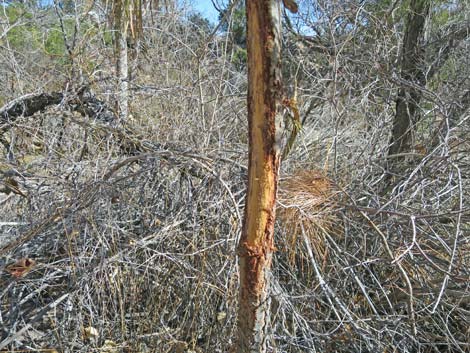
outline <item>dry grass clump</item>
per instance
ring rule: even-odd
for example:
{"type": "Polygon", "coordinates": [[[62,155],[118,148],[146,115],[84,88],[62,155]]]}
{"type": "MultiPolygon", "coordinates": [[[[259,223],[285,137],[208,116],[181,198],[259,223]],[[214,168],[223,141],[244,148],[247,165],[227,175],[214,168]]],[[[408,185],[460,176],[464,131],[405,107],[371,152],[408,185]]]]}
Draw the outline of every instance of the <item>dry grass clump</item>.
{"type": "MultiPolygon", "coordinates": [[[[322,171],[316,170],[301,170],[281,180],[280,184],[278,200],[279,205],[278,212],[278,216],[284,228],[290,230],[286,233],[290,236],[285,240],[290,244],[289,249],[296,249],[294,245],[299,235],[304,231],[317,254],[324,257],[328,251],[325,245],[325,239],[327,235],[336,235],[340,234],[337,224],[337,220],[334,211],[337,206],[337,202],[338,190],[335,186],[334,182],[325,175],[322,171]]],[[[291,254],[291,260],[295,255],[295,250],[291,254]]]]}

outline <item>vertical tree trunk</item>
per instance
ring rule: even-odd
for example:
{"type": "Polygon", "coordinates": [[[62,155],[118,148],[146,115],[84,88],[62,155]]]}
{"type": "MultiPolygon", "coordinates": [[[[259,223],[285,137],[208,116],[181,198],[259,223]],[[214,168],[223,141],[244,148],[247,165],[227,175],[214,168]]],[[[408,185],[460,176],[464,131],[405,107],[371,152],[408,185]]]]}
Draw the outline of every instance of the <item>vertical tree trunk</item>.
{"type": "Polygon", "coordinates": [[[403,43],[401,63],[401,77],[404,82],[399,90],[396,105],[396,110],[389,150],[388,152],[389,156],[409,151],[411,149],[414,126],[419,119],[419,105],[421,98],[421,93],[420,88],[426,85],[426,78],[424,73],[423,60],[423,51],[420,44],[422,43],[426,18],[429,11],[429,0],[411,0],[410,7],[410,13],[407,20],[406,25],[403,43]]]}
{"type": "Polygon", "coordinates": [[[127,35],[127,24],[125,11],[125,5],[122,0],[115,0],[114,9],[114,30],[116,50],[116,73],[118,80],[117,108],[118,114],[121,121],[125,121],[128,117],[129,103],[128,72],[128,58],[127,35]]]}
{"type": "Polygon", "coordinates": [[[246,0],[247,24],[248,80],[249,164],[247,193],[242,234],[239,245],[240,294],[238,320],[238,335],[234,350],[239,353],[252,352],[261,353],[266,352],[270,327],[270,304],[269,293],[270,271],[274,242],[273,238],[275,215],[275,206],[280,158],[279,144],[282,123],[281,104],[282,91],[280,62],[281,46],[281,16],[279,0],[246,0]]]}

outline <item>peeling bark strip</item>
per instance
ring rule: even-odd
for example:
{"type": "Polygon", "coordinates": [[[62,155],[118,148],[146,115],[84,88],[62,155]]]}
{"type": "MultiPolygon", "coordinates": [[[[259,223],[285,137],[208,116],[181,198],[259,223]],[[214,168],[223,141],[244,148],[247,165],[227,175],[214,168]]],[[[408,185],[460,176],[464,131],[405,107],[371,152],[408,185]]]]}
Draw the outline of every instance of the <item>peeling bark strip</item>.
{"type": "Polygon", "coordinates": [[[239,245],[240,294],[238,320],[238,338],[233,350],[238,353],[253,352],[267,352],[270,324],[269,278],[274,244],[273,238],[275,214],[275,206],[280,158],[279,141],[281,135],[282,109],[282,90],[280,60],[281,48],[281,13],[279,0],[246,0],[247,25],[248,81],[249,160],[248,183],[243,229],[239,245]]]}

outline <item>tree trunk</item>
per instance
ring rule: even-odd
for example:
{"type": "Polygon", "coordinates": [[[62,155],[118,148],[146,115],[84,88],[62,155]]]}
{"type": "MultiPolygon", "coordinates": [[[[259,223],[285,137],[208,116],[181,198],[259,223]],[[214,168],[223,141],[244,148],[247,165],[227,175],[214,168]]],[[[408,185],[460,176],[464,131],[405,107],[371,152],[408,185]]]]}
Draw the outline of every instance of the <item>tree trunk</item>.
{"type": "Polygon", "coordinates": [[[269,294],[270,272],[274,242],[273,238],[275,215],[275,206],[280,158],[280,141],[282,121],[282,91],[280,62],[281,46],[281,14],[279,0],[246,0],[247,26],[248,80],[249,164],[247,194],[245,208],[243,229],[238,249],[239,255],[240,289],[238,320],[238,336],[233,351],[240,353],[251,352],[262,353],[267,351],[270,324],[270,299],[269,294]]]}
{"type": "Polygon", "coordinates": [[[389,156],[406,152],[411,150],[412,144],[412,139],[415,126],[419,119],[419,105],[421,98],[421,87],[426,86],[426,79],[423,64],[424,53],[421,47],[423,39],[425,21],[429,11],[429,0],[411,0],[410,11],[406,24],[405,33],[403,43],[401,63],[401,78],[404,82],[400,88],[396,103],[396,111],[388,154],[389,156]]]}
{"type": "Polygon", "coordinates": [[[128,57],[127,34],[127,24],[125,11],[125,5],[122,0],[116,0],[114,10],[114,29],[116,52],[116,73],[118,80],[117,107],[118,115],[121,121],[125,121],[127,119],[129,111],[128,66],[128,57]]]}

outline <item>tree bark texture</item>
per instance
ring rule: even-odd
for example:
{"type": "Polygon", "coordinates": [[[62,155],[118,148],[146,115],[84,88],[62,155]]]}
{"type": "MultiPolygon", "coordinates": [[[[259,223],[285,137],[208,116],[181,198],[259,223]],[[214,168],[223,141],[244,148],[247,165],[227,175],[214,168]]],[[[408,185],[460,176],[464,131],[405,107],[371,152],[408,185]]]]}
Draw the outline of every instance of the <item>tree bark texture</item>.
{"type": "Polygon", "coordinates": [[[114,31],[116,51],[116,73],[118,80],[117,109],[120,120],[123,121],[127,119],[129,112],[129,94],[128,71],[128,57],[127,34],[127,29],[128,25],[127,23],[126,8],[123,0],[115,0],[114,11],[114,31]]]}
{"type": "Polygon", "coordinates": [[[113,122],[116,118],[113,111],[102,101],[90,94],[79,93],[77,97],[59,92],[53,92],[51,93],[32,93],[19,97],[8,103],[0,109],[0,134],[8,130],[15,121],[21,116],[28,117],[33,115],[38,112],[43,110],[52,105],[62,104],[66,105],[69,109],[76,111],[85,116],[88,116],[102,122],[113,122]]]}
{"type": "Polygon", "coordinates": [[[425,23],[429,10],[429,0],[411,0],[410,7],[410,13],[407,19],[402,49],[401,68],[401,78],[403,82],[400,88],[396,102],[396,110],[389,150],[389,156],[409,151],[412,146],[412,139],[415,126],[419,119],[419,105],[421,98],[421,88],[426,85],[426,77],[424,71],[424,51],[421,45],[423,40],[425,23]]]}
{"type": "Polygon", "coordinates": [[[279,0],[246,0],[247,24],[248,82],[249,161],[247,194],[245,208],[243,229],[238,249],[239,257],[240,284],[238,322],[238,336],[233,351],[240,353],[262,353],[267,351],[270,326],[270,301],[269,292],[270,272],[274,242],[273,238],[275,215],[275,207],[280,159],[280,139],[282,135],[282,89],[280,61],[281,57],[281,13],[279,0]]]}
{"type": "Polygon", "coordinates": [[[37,112],[42,110],[49,106],[49,105],[58,104],[63,100],[63,94],[59,93],[32,93],[18,98],[10,102],[0,109],[0,124],[7,124],[14,121],[18,116],[30,116],[37,112]]]}

